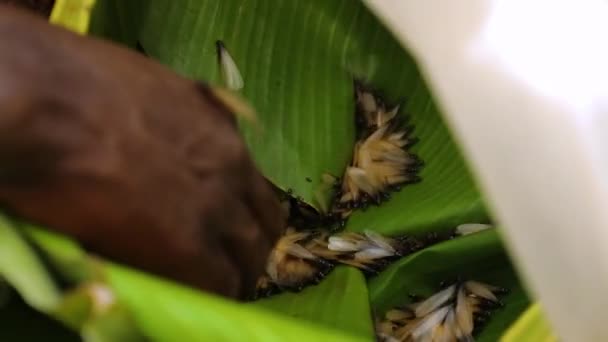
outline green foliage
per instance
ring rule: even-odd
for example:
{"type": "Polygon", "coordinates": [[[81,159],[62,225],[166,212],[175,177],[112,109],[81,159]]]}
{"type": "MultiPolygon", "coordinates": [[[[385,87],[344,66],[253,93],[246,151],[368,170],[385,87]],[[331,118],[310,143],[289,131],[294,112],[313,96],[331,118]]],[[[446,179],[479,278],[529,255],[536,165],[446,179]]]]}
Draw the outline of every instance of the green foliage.
{"type": "MultiPolygon", "coordinates": [[[[408,114],[420,141],[415,150],[425,162],[421,183],[405,187],[380,207],[354,213],[346,228],[357,232],[368,228],[391,235],[445,231],[461,223],[490,221],[483,202],[456,144],[451,137],[413,60],[360,2],[349,0],[312,0],[308,1],[266,0],[179,1],[163,0],[137,1],[99,0],[91,22],[92,33],[133,47],[140,45],[148,55],[184,75],[218,84],[221,80],[216,59],[215,40],[222,40],[237,63],[246,83],[241,93],[259,112],[261,130],[242,122],[241,128],[253,156],[263,173],[280,188],[290,190],[314,206],[314,192],[319,188],[323,172],[340,176],[351,159],[355,134],[353,92],[353,79],[360,79],[382,92],[391,103],[402,103],[401,115],[408,114]]],[[[98,326],[119,326],[118,332],[131,328],[151,339],[161,341],[228,340],[372,340],[372,315],[406,302],[408,293],[428,295],[444,280],[458,276],[469,277],[511,289],[504,299],[505,307],[497,311],[480,336],[481,341],[495,341],[527,305],[528,300],[505,254],[496,230],[443,242],[400,260],[369,282],[356,270],[340,266],[321,283],[296,294],[287,293],[253,303],[238,304],[108,263],[98,264],[99,270],[92,269],[89,258],[73,243],[61,237],[34,229],[27,229],[62,276],[73,282],[88,281],[99,271],[128,313],[102,319],[98,326]]],[[[57,301],[52,284],[29,247],[18,240],[15,229],[4,235],[0,226],[0,253],[7,246],[14,249],[22,262],[34,265],[30,272],[0,261],[0,272],[22,292],[29,304],[42,308],[57,301]],[[20,278],[41,279],[34,288],[26,281],[13,281],[20,278]]],[[[88,339],[98,341],[95,336],[84,334],[88,339]]]]}

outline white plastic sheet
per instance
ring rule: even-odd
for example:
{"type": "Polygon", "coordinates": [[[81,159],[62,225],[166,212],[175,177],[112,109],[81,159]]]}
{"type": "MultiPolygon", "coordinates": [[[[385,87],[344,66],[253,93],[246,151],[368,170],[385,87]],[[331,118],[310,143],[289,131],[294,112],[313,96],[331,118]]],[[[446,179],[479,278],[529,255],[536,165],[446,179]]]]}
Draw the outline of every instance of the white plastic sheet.
{"type": "Polygon", "coordinates": [[[608,304],[608,1],[473,0],[365,0],[369,7],[376,13],[415,56],[467,158],[502,228],[508,246],[533,295],[540,299],[557,333],[566,341],[608,341],[608,326],[605,322],[604,313],[608,304]]]}

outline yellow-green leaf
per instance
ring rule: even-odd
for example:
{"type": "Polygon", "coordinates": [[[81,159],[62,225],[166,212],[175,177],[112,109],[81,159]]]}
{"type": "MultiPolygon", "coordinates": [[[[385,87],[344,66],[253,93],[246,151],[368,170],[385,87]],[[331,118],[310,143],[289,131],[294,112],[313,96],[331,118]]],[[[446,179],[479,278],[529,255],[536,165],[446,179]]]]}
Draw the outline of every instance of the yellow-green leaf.
{"type": "Polygon", "coordinates": [[[96,0],[56,0],[50,18],[51,23],[62,26],[75,32],[82,34],[86,33],[88,30],[92,9],[95,4],[96,0]]]}
{"type": "Polygon", "coordinates": [[[501,338],[501,342],[556,342],[559,340],[556,335],[553,334],[553,331],[546,319],[542,311],[540,304],[534,302],[524,313],[506,332],[501,338]]]}

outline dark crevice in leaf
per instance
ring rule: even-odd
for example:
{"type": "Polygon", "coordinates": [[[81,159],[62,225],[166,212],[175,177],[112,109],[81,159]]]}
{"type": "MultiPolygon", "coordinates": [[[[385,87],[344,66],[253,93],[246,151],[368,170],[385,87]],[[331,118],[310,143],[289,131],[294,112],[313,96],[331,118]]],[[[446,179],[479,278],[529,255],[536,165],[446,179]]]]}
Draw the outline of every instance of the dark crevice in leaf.
{"type": "Polygon", "coordinates": [[[0,341],[38,342],[42,341],[49,342],[76,342],[81,340],[78,334],[68,329],[58,322],[36,311],[28,306],[15,291],[11,291],[8,302],[0,304],[0,341]]]}

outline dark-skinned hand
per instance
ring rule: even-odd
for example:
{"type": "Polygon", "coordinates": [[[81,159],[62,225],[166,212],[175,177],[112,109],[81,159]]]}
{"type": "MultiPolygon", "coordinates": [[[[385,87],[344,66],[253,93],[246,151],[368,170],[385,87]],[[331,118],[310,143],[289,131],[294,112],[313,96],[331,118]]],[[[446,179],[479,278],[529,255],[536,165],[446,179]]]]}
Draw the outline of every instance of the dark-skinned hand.
{"type": "Polygon", "coordinates": [[[233,297],[242,297],[254,289],[256,279],[263,271],[268,253],[284,227],[284,218],[275,194],[255,167],[238,132],[234,116],[210,88],[179,76],[157,62],[129,50],[104,41],[80,36],[46,23],[43,19],[0,5],[0,180],[0,203],[6,211],[76,238],[89,250],[107,258],[132,265],[202,289],[233,297]]]}

